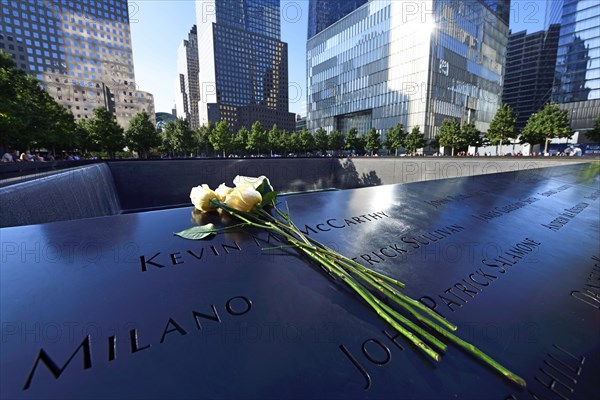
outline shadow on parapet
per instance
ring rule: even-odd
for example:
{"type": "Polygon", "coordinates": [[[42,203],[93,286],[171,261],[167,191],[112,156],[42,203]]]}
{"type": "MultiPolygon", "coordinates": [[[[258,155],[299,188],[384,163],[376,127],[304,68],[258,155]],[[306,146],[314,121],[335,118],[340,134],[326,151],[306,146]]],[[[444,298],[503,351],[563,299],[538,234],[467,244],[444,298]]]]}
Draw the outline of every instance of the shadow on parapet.
{"type": "Polygon", "coordinates": [[[340,159],[338,162],[334,163],[334,169],[335,185],[337,188],[346,189],[370,186],[382,185],[382,181],[374,170],[365,173],[365,172],[360,173],[358,172],[354,163],[349,157],[345,159],[340,159]]]}

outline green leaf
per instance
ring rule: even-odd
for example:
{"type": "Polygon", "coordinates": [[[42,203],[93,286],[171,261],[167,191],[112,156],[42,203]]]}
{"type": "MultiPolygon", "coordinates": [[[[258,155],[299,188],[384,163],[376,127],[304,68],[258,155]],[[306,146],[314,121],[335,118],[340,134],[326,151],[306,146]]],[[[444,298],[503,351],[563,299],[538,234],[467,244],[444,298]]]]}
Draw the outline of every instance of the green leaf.
{"type": "Polygon", "coordinates": [[[205,225],[192,227],[179,232],[175,232],[174,235],[181,237],[185,239],[194,240],[200,240],[217,233],[217,229],[214,224],[210,223],[205,225]]]}
{"type": "Polygon", "coordinates": [[[274,188],[270,185],[270,183],[268,179],[264,179],[262,182],[256,189],[263,197],[263,198],[270,193],[274,192],[274,188]]]}
{"type": "Polygon", "coordinates": [[[262,198],[261,207],[263,207],[267,205],[275,205],[275,201],[277,197],[277,193],[274,191],[273,191],[266,193],[262,198]]]}

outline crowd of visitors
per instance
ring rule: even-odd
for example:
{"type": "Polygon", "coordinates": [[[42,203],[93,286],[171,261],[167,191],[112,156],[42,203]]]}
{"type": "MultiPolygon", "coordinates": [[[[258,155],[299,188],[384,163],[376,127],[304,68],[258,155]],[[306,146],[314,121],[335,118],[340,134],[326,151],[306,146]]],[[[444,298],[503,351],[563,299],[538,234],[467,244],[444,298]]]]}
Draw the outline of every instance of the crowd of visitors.
{"type": "Polygon", "coordinates": [[[80,156],[77,154],[72,154],[64,152],[59,155],[55,156],[50,151],[46,152],[38,152],[32,153],[29,149],[23,152],[19,152],[18,150],[14,149],[8,149],[2,156],[0,162],[4,163],[15,162],[46,162],[60,160],[81,160],[80,156]]]}

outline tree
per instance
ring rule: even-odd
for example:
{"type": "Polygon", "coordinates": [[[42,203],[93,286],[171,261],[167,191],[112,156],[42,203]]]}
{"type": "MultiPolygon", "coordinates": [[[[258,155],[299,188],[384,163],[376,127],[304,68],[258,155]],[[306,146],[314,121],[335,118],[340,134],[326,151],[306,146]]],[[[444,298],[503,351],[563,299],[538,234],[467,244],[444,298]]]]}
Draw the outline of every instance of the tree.
{"type": "Polygon", "coordinates": [[[385,139],[383,143],[383,147],[388,151],[388,154],[393,151],[396,156],[398,155],[398,148],[404,146],[404,142],[407,135],[404,129],[403,124],[399,123],[395,127],[389,128],[385,135],[385,139]]]}
{"type": "Polygon", "coordinates": [[[334,129],[329,136],[329,142],[328,140],[329,148],[332,150],[336,153],[340,151],[343,148],[344,144],[344,135],[341,131],[335,130],[334,129]]]}
{"type": "Polygon", "coordinates": [[[175,122],[175,132],[174,130],[176,147],[175,148],[176,152],[186,157],[190,156],[190,154],[194,153],[197,147],[196,135],[194,133],[189,127],[188,121],[182,118],[177,118],[175,122]]]}
{"type": "Polygon", "coordinates": [[[457,119],[453,118],[445,118],[440,128],[439,133],[436,139],[440,146],[445,147],[451,147],[451,155],[454,156],[454,149],[462,145],[461,137],[460,133],[461,129],[460,125],[457,119]]]}
{"type": "Polygon", "coordinates": [[[316,149],[322,153],[324,153],[327,151],[329,143],[327,132],[321,127],[316,130],[316,131],[314,135],[316,149]]]}
{"type": "Polygon", "coordinates": [[[255,121],[252,126],[248,138],[246,149],[251,152],[255,152],[259,154],[267,149],[268,145],[268,137],[267,133],[262,127],[261,121],[255,121]]]}
{"type": "Polygon", "coordinates": [[[371,128],[366,138],[366,141],[365,148],[370,151],[372,155],[378,151],[381,147],[380,136],[377,132],[375,128],[371,128]]]}
{"type": "Polygon", "coordinates": [[[427,144],[424,137],[424,133],[420,133],[420,128],[418,125],[413,128],[409,134],[407,134],[404,140],[404,146],[407,153],[414,155],[418,148],[422,148],[427,144]]]}
{"type": "Polygon", "coordinates": [[[274,153],[279,154],[288,146],[286,142],[287,138],[287,132],[278,130],[275,123],[272,128],[268,133],[268,147],[271,153],[271,158],[274,153]]]}
{"type": "Polygon", "coordinates": [[[515,127],[517,118],[511,107],[506,104],[502,104],[496,113],[490,124],[490,126],[485,134],[485,138],[493,145],[496,145],[496,154],[498,154],[498,146],[501,148],[503,142],[507,140],[516,138],[517,134],[515,127]]]}
{"type": "MultiPolygon", "coordinates": [[[[311,132],[310,132],[304,127],[299,134],[299,138],[301,146],[300,151],[303,152],[312,152],[316,149],[315,145],[315,141],[314,137],[311,132]]],[[[289,137],[288,139],[288,144],[289,142],[289,137]]]]}
{"type": "Polygon", "coordinates": [[[547,153],[548,141],[553,138],[567,138],[571,136],[567,110],[560,110],[557,104],[547,104],[542,110],[531,115],[521,133],[521,143],[540,144],[545,142],[544,153],[547,153]]]}
{"type": "Polygon", "coordinates": [[[124,133],[122,128],[118,124],[115,116],[103,106],[94,110],[94,115],[87,125],[87,129],[90,135],[91,140],[97,148],[108,153],[109,158],[114,158],[117,151],[122,151],[125,145],[124,133]]]}
{"type": "Polygon", "coordinates": [[[357,147],[359,138],[358,132],[355,127],[351,127],[346,135],[344,149],[350,151],[356,151],[358,146],[357,147]]]}
{"type": "Polygon", "coordinates": [[[286,146],[288,150],[292,153],[296,153],[296,154],[302,151],[303,150],[303,146],[301,138],[301,134],[300,134],[296,132],[292,132],[287,139],[287,143],[286,146]]]}
{"type": "Polygon", "coordinates": [[[593,142],[600,142],[600,116],[597,116],[595,119],[594,129],[586,133],[586,136],[593,142]]]}
{"type": "Polygon", "coordinates": [[[135,115],[129,124],[129,126],[125,134],[125,141],[127,146],[137,152],[140,158],[147,158],[151,148],[159,146],[161,143],[161,138],[150,118],[146,111],[135,115]]]}
{"type": "Polygon", "coordinates": [[[237,133],[233,139],[232,147],[233,151],[239,154],[245,154],[247,146],[249,133],[250,133],[248,130],[244,125],[237,133]]]}
{"type": "Polygon", "coordinates": [[[470,122],[466,124],[461,128],[461,139],[467,146],[471,146],[475,147],[475,153],[477,153],[477,148],[483,145],[483,141],[481,137],[481,133],[475,126],[474,122],[470,122]]]}
{"type": "Polygon", "coordinates": [[[206,154],[213,150],[214,150],[210,142],[209,138],[211,133],[215,128],[213,123],[210,122],[206,125],[200,126],[195,132],[197,148],[197,154],[201,155],[206,154]]]}
{"type": "Polygon", "coordinates": [[[57,103],[43,88],[39,81],[34,77],[15,68],[11,56],[6,53],[0,51],[0,129],[3,144],[8,144],[26,149],[36,145],[51,148],[73,146],[76,138],[74,134],[76,127],[72,113],[57,103]]]}
{"type": "Polygon", "coordinates": [[[175,131],[176,127],[175,121],[168,121],[164,126],[161,135],[162,144],[160,147],[161,151],[166,152],[170,157],[174,157],[176,152],[177,144],[177,139],[175,131]]]}
{"type": "Polygon", "coordinates": [[[223,151],[223,157],[226,157],[226,152],[230,151],[232,143],[232,137],[230,131],[229,124],[225,121],[220,121],[210,135],[209,140],[211,144],[216,151],[223,151]]]}
{"type": "Polygon", "coordinates": [[[80,119],[75,123],[74,138],[75,143],[73,148],[77,148],[83,153],[87,153],[91,151],[99,150],[91,139],[88,127],[89,121],[84,119],[80,119]]]}

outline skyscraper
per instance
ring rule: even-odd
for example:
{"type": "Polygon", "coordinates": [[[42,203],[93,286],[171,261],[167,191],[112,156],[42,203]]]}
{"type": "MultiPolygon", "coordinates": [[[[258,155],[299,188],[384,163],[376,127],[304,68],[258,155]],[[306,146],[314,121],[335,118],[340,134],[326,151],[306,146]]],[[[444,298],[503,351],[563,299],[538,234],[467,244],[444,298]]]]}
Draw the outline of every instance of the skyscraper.
{"type": "Polygon", "coordinates": [[[369,0],[316,0],[309,3],[308,26],[308,39],[330,26],[348,14],[367,2],[369,0]]]}
{"type": "Polygon", "coordinates": [[[199,127],[198,103],[200,99],[199,94],[199,82],[198,80],[199,68],[197,28],[195,24],[190,31],[187,40],[183,40],[178,50],[178,62],[177,66],[178,72],[178,76],[176,84],[176,109],[179,116],[185,118],[188,122],[190,128],[195,129],[199,127]]]}
{"type": "Polygon", "coordinates": [[[554,24],[544,31],[528,34],[524,31],[511,34],[509,38],[507,53],[505,78],[502,98],[503,102],[509,105],[517,114],[517,131],[524,127],[531,114],[539,111],[550,101],[553,84],[560,25],[554,24]]]}
{"type": "MultiPolygon", "coordinates": [[[[372,126],[382,133],[399,122],[410,129],[418,125],[430,140],[434,138],[444,118],[459,118],[463,123],[474,122],[479,130],[486,131],[499,105],[508,37],[508,22],[506,18],[510,4],[510,0],[457,2],[450,0],[429,0],[416,3],[390,0],[379,0],[364,4],[307,40],[307,98],[308,128],[312,130],[322,127],[329,131],[336,129],[345,132],[353,125],[363,134],[372,126]]],[[[311,0],[310,11],[315,10],[313,3],[319,0],[311,0]]]]}
{"type": "Polygon", "coordinates": [[[37,77],[45,88],[58,102],[71,110],[76,118],[88,118],[96,107],[105,107],[116,115],[118,121],[124,128],[135,114],[144,111],[154,117],[154,103],[152,94],[138,90],[135,81],[127,0],[30,0],[26,1],[5,1],[1,3],[3,17],[0,23],[0,49],[12,54],[17,67],[37,77]]]}
{"type": "Polygon", "coordinates": [[[227,121],[234,132],[245,126],[249,128],[256,121],[260,121],[265,128],[269,128],[275,123],[279,129],[293,131],[295,127],[294,114],[288,112],[288,88],[287,43],[280,41],[280,0],[196,0],[196,8],[199,43],[198,48],[200,57],[199,80],[200,90],[199,113],[200,124],[222,120],[227,121]]]}
{"type": "Polygon", "coordinates": [[[552,96],[552,101],[559,104],[561,108],[569,111],[571,122],[571,129],[582,132],[593,128],[593,121],[600,113],[600,5],[597,1],[589,0],[564,0],[564,5],[562,10],[560,36],[559,40],[555,76],[555,81],[552,96]]]}

